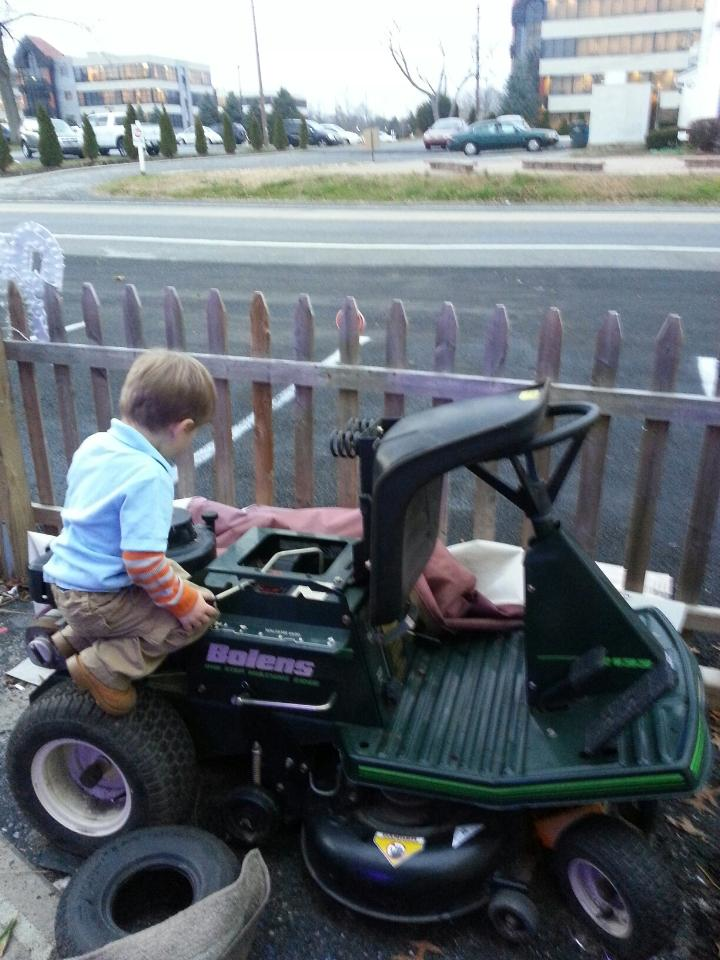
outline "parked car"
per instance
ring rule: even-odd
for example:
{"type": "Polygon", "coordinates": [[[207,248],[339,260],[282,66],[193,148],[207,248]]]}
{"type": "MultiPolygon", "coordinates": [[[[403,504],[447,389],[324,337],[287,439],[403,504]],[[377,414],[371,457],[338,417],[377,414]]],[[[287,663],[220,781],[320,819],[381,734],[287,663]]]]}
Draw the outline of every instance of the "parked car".
{"type": "Polygon", "coordinates": [[[397,138],[394,132],[389,132],[382,130],[378,130],[378,138],[380,142],[396,142],[397,138]]]}
{"type": "Polygon", "coordinates": [[[356,132],[347,130],[336,124],[330,123],[324,123],[323,126],[328,130],[332,132],[340,142],[352,145],[360,144],[364,142],[362,136],[356,132]]]}
{"type": "MultiPolygon", "coordinates": [[[[308,144],[324,146],[333,145],[337,145],[341,142],[335,133],[316,121],[306,120],[308,135],[308,144]]],[[[282,120],[290,145],[299,147],[301,122],[299,118],[290,118],[282,120]]]]}
{"type": "MultiPolygon", "coordinates": [[[[189,144],[194,145],[196,136],[194,124],[180,131],[176,135],[177,144],[189,144]]],[[[204,125],[203,128],[208,145],[220,145],[223,143],[222,136],[209,126],[204,125]]]]}
{"type": "MultiPolygon", "coordinates": [[[[64,155],[73,155],[83,157],[82,141],[64,120],[56,118],[50,118],[57,135],[61,150],[64,155]]],[[[26,117],[21,124],[20,135],[21,148],[25,157],[30,158],[39,151],[39,130],[37,117],[26,117]]]]}
{"type": "Polygon", "coordinates": [[[433,147],[439,147],[442,149],[446,149],[449,142],[453,136],[464,131],[467,127],[466,121],[458,117],[446,117],[438,120],[423,133],[423,141],[426,149],[429,150],[433,147]]]}
{"type": "Polygon", "coordinates": [[[10,143],[11,136],[10,133],[10,128],[4,123],[0,123],[0,133],[6,141],[6,142],[10,143]]]}
{"type": "MultiPolygon", "coordinates": [[[[232,122],[232,127],[236,144],[242,144],[248,140],[246,129],[240,122],[232,122]]],[[[223,133],[223,122],[219,123],[215,123],[210,125],[211,130],[220,135],[222,141],[223,133]]],[[[194,137],[192,142],[194,143],[194,137]]]]}
{"type": "MultiPolygon", "coordinates": [[[[118,151],[123,157],[126,153],[124,140],[125,136],[125,113],[115,113],[111,111],[99,111],[89,115],[89,119],[95,133],[100,153],[105,156],[113,149],[118,151]]],[[[159,124],[141,122],[145,141],[145,149],[150,156],[159,154],[160,134],[159,124]]]]}
{"type": "Polygon", "coordinates": [[[477,154],[480,150],[497,149],[524,148],[532,152],[538,151],[542,148],[556,145],[560,137],[555,130],[542,128],[520,127],[512,123],[493,120],[475,123],[466,130],[458,133],[448,142],[449,150],[462,150],[467,155],[477,154]]]}
{"type": "Polygon", "coordinates": [[[524,117],[520,115],[502,115],[494,118],[496,122],[506,122],[514,124],[517,128],[529,129],[530,126],[524,117]]]}

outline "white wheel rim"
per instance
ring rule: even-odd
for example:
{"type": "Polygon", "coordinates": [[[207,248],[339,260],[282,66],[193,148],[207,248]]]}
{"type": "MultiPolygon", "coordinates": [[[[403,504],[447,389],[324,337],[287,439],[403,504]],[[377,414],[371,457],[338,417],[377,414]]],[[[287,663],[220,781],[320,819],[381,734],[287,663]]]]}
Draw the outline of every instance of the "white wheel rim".
{"type": "Polygon", "coordinates": [[[89,837],[107,837],[120,830],[128,821],[132,804],[131,789],[123,773],[108,756],[92,744],[81,740],[67,738],[50,741],[42,746],[33,757],[31,768],[31,781],[38,801],[49,816],[62,826],[74,833],[89,837]],[[80,778],[89,773],[93,782],[82,783],[80,778]]]}
{"type": "Polygon", "coordinates": [[[596,865],[584,859],[575,858],[568,865],[568,879],[572,890],[579,904],[595,925],[611,936],[621,940],[628,940],[632,933],[632,921],[629,909],[617,888],[612,882],[596,865]]]}

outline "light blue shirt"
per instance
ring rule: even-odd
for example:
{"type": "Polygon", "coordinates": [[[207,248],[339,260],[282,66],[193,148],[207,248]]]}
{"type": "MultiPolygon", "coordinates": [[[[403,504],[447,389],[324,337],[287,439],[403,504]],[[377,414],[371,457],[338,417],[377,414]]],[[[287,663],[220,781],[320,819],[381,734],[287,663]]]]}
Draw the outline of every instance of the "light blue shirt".
{"type": "Polygon", "coordinates": [[[83,442],[74,454],[68,474],[67,493],[62,513],[63,529],[52,545],[52,556],[44,568],[44,579],[63,588],[87,591],[116,591],[131,584],[122,559],[122,551],[166,551],[173,506],[173,467],[140,432],[119,420],[113,418],[109,431],[93,434],[83,442]]]}

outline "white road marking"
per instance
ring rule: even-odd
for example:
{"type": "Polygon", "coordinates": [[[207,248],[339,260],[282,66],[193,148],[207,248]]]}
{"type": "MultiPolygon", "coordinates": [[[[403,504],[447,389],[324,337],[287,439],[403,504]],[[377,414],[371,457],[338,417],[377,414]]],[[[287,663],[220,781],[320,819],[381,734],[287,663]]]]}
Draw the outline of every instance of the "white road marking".
{"type": "MultiPolygon", "coordinates": [[[[254,425],[254,415],[250,414],[234,425],[231,430],[231,437],[234,442],[252,429],[254,425]]],[[[210,441],[198,449],[194,455],[195,466],[199,467],[214,457],[215,449],[214,441],[210,441]]],[[[280,409],[293,399],[295,391],[294,385],[285,388],[272,398],[272,411],[280,409]]],[[[321,366],[336,366],[340,361],[340,354],[338,349],[319,362],[321,366]]],[[[360,336],[359,341],[361,346],[369,342],[371,338],[366,336],[360,336]]]]}
{"type": "Polygon", "coordinates": [[[698,356],[697,361],[698,371],[705,396],[712,397],[716,396],[716,387],[720,371],[718,359],[711,356],[698,356]]]}
{"type": "Polygon", "coordinates": [[[79,322],[65,326],[65,332],[72,332],[79,329],[84,329],[85,325],[84,322],[79,322]]]}
{"type": "Polygon", "coordinates": [[[255,239],[251,240],[145,236],[130,236],[99,234],[66,234],[58,233],[54,236],[59,240],[120,243],[206,247],[323,250],[388,251],[473,252],[521,251],[586,252],[616,252],[720,254],[720,246],[694,246],[651,244],[582,243],[441,243],[357,242],[267,240],[255,239]]]}

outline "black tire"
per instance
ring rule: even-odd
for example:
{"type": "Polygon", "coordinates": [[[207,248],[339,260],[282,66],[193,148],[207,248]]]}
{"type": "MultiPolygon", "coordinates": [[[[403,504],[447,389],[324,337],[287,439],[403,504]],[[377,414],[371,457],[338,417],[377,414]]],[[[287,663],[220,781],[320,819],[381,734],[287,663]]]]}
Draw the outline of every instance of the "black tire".
{"type": "Polygon", "coordinates": [[[23,140],[21,144],[22,152],[25,157],[29,159],[33,157],[33,151],[29,147],[26,141],[23,140]]]}
{"type": "Polygon", "coordinates": [[[79,692],[70,682],[63,682],[26,708],[12,732],[7,747],[7,767],[9,784],[20,809],[45,837],[66,849],[85,856],[118,834],[143,826],[183,822],[188,817],[194,803],[196,788],[195,751],[189,732],[175,709],[155,694],[140,689],[136,709],[122,717],[110,717],[102,711],[87,694],[79,692]]]}
{"type": "Polygon", "coordinates": [[[537,908],[528,896],[519,891],[510,889],[500,890],[493,895],[488,905],[488,916],[496,932],[505,939],[514,943],[524,943],[529,941],[537,935],[539,924],[539,916],[537,908]]]}
{"type": "Polygon", "coordinates": [[[105,156],[109,155],[109,150],[105,148],[100,148],[99,151],[100,155],[105,156]]]}
{"type": "Polygon", "coordinates": [[[124,141],[124,137],[118,137],[116,143],[116,147],[120,156],[126,156],[127,154],[125,147],[124,141]]]}
{"type": "Polygon", "coordinates": [[[64,891],[58,905],[55,924],[55,939],[60,957],[79,956],[162,921],[234,882],[240,871],[239,861],[225,843],[206,831],[191,827],[170,826],[136,830],[118,837],[98,850],[79,867],[64,891]]]}
{"type": "Polygon", "coordinates": [[[553,853],[553,864],[561,887],[570,907],[577,916],[592,928],[596,936],[618,960],[647,960],[672,944],[679,925],[679,893],[667,867],[652,849],[639,830],[620,820],[609,816],[595,815],[576,822],[561,835],[553,853]]]}

